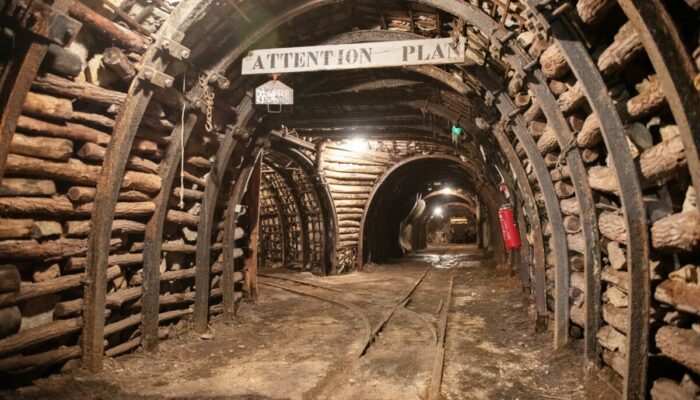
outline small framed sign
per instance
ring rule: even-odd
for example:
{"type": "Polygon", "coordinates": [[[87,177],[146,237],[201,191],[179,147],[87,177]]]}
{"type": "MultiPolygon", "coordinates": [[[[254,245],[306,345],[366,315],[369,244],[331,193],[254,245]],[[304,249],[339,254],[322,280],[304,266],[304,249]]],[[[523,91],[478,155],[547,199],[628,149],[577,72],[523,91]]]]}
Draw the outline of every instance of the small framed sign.
{"type": "Polygon", "coordinates": [[[285,105],[294,105],[294,90],[278,80],[272,80],[259,87],[256,90],[255,100],[257,105],[276,105],[280,106],[285,105]]]}

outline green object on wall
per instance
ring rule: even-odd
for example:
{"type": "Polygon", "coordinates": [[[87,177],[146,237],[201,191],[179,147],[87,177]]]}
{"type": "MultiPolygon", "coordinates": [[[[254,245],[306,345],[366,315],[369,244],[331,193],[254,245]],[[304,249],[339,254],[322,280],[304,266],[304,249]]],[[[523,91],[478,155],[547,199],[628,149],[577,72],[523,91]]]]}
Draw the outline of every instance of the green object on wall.
{"type": "Polygon", "coordinates": [[[459,126],[454,125],[452,128],[452,142],[453,144],[457,144],[460,137],[463,131],[463,129],[459,126]]]}

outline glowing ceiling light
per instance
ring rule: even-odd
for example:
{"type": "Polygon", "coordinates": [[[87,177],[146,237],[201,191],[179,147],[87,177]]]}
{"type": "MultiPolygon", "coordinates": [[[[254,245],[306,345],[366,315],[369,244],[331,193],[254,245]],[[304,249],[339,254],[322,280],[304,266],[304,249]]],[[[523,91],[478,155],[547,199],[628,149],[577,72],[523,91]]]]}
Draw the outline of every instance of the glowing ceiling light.
{"type": "Polygon", "coordinates": [[[360,138],[355,138],[350,140],[343,146],[350,151],[355,152],[362,152],[367,150],[367,143],[364,139],[360,138]]]}
{"type": "Polygon", "coordinates": [[[436,207],[433,212],[433,215],[436,216],[441,216],[443,215],[443,211],[442,207],[436,207]]]}
{"type": "Polygon", "coordinates": [[[448,187],[444,189],[444,194],[449,195],[451,195],[453,192],[452,188],[448,187]]]}

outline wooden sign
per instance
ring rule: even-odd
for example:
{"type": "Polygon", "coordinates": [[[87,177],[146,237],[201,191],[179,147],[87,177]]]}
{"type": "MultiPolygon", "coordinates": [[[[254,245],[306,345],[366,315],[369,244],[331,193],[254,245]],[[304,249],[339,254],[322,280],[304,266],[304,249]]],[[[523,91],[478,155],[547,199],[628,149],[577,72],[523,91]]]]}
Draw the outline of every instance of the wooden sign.
{"type": "Polygon", "coordinates": [[[243,59],[242,68],[242,75],[263,74],[277,74],[316,71],[339,70],[371,68],[396,67],[414,65],[431,65],[461,63],[465,62],[466,39],[461,36],[456,45],[452,38],[381,42],[274,49],[256,50],[252,51],[243,59]]]}

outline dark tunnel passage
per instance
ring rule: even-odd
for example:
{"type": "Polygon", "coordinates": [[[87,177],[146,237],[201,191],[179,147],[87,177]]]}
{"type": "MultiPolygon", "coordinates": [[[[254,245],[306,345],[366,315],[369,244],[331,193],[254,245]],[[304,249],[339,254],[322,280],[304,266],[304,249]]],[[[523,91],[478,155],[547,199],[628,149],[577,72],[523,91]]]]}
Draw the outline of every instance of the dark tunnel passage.
{"type": "MultiPolygon", "coordinates": [[[[381,178],[370,195],[366,210],[361,224],[360,247],[363,263],[370,262],[380,263],[399,258],[411,251],[427,248],[427,224],[437,207],[445,206],[456,198],[460,200],[469,199],[472,213],[477,208],[477,204],[484,204],[485,208],[492,211],[500,207],[502,200],[486,187],[480,186],[471,179],[474,163],[454,156],[444,155],[418,156],[407,159],[396,165],[381,178]],[[417,206],[422,199],[423,205],[417,206]],[[460,196],[459,192],[467,193],[460,196]]],[[[498,223],[493,218],[494,214],[485,214],[485,223],[498,223]]],[[[490,247],[490,239],[481,236],[480,246],[490,247]]],[[[476,223],[473,216],[472,222],[476,223]]]]}

